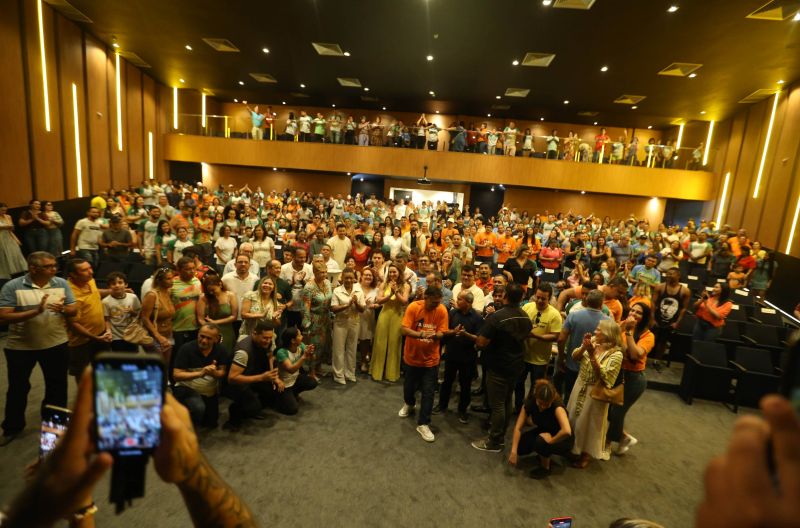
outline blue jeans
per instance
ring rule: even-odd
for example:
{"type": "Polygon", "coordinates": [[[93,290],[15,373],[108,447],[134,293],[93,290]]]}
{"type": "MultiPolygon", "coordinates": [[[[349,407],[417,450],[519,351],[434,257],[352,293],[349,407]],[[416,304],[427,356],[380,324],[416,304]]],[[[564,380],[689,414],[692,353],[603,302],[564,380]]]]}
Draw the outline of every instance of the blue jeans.
{"type": "Polygon", "coordinates": [[[95,250],[80,249],[76,251],[76,256],[79,258],[85,259],[92,267],[96,272],[99,262],[99,251],[95,250]]]}
{"type": "Polygon", "coordinates": [[[405,364],[404,393],[404,403],[410,406],[414,406],[416,402],[415,394],[418,389],[422,391],[420,411],[418,415],[418,425],[425,425],[430,424],[434,398],[434,394],[438,367],[418,367],[405,364]]]}
{"type": "MultiPolygon", "coordinates": [[[[46,228],[28,228],[24,236],[24,242],[27,248],[27,252],[30,253],[38,251],[47,251],[49,248],[49,238],[46,228]]],[[[59,255],[53,255],[57,258],[59,255]]]]}
{"type": "Polygon", "coordinates": [[[621,373],[624,377],[625,386],[624,391],[624,402],[622,406],[610,405],[608,413],[609,426],[607,436],[608,441],[618,442],[622,440],[624,432],[624,423],[626,414],[629,410],[638,400],[645,391],[647,382],[644,371],[637,372],[625,370],[621,373]]]}
{"type": "Polygon", "coordinates": [[[722,334],[722,327],[714,327],[709,323],[701,319],[697,319],[693,331],[693,339],[699,341],[704,341],[713,342],[722,334]]]}

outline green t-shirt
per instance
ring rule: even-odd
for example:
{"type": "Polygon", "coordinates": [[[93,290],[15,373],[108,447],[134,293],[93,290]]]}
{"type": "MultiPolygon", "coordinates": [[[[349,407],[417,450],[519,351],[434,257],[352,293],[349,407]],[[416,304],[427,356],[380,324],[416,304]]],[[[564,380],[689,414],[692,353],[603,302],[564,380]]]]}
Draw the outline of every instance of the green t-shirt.
{"type": "Polygon", "coordinates": [[[299,374],[299,370],[291,373],[285,370],[282,366],[283,362],[288,359],[293,366],[297,364],[301,360],[306,348],[305,344],[301,343],[296,352],[292,353],[289,349],[283,348],[278,349],[275,353],[279,368],[279,375],[286,388],[289,388],[293,386],[299,374]]]}
{"type": "Polygon", "coordinates": [[[324,118],[316,118],[313,120],[314,126],[314,133],[318,135],[320,135],[324,134],[326,121],[324,118]]]}
{"type": "Polygon", "coordinates": [[[178,277],[173,280],[173,285],[171,289],[171,296],[175,309],[175,314],[173,320],[173,331],[190,331],[195,330],[199,327],[196,316],[196,305],[202,293],[201,283],[195,276],[188,282],[184,282],[178,277]]]}

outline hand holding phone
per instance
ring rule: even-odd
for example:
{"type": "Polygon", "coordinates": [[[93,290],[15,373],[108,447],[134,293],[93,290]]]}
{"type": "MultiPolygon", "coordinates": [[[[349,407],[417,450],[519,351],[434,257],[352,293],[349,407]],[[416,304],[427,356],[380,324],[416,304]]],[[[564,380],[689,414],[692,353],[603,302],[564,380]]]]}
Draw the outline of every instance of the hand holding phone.
{"type": "Polygon", "coordinates": [[[51,453],[66,432],[72,412],[68,409],[50,405],[46,405],[42,412],[42,418],[40,438],[40,459],[43,459],[51,453]]]}

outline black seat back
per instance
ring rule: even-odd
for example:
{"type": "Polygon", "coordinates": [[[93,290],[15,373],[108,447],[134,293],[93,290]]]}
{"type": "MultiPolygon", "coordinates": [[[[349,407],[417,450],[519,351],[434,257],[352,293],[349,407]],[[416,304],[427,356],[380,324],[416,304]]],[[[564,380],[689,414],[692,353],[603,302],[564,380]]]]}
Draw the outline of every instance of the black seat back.
{"type": "Polygon", "coordinates": [[[728,363],[727,354],[725,346],[719,343],[702,341],[695,341],[692,345],[692,356],[704,365],[716,367],[727,367],[728,363]]]}
{"type": "Polygon", "coordinates": [[[746,323],[744,335],[754,340],[759,345],[771,347],[780,347],[782,346],[778,337],[778,332],[776,327],[763,325],[754,323],[746,323]]]}
{"type": "Polygon", "coordinates": [[[749,371],[757,372],[765,374],[774,374],[774,370],[770,353],[764,350],[748,347],[737,347],[735,354],[735,361],[744,368],[749,371]]]}

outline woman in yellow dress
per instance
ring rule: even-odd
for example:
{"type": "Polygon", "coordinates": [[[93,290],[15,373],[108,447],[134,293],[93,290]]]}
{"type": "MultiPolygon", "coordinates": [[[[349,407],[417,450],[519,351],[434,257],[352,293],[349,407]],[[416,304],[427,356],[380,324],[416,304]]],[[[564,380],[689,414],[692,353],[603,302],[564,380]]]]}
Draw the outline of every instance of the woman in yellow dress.
{"type": "Polygon", "coordinates": [[[398,268],[393,264],[389,264],[387,274],[387,281],[377,294],[376,304],[382,307],[375,329],[372,354],[370,366],[370,374],[375,381],[387,380],[393,382],[398,380],[400,376],[401,346],[402,341],[400,331],[403,314],[409,297],[410,287],[403,279],[398,268]]]}

